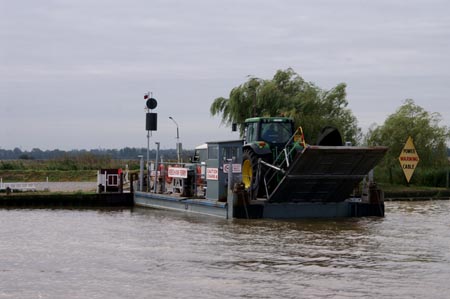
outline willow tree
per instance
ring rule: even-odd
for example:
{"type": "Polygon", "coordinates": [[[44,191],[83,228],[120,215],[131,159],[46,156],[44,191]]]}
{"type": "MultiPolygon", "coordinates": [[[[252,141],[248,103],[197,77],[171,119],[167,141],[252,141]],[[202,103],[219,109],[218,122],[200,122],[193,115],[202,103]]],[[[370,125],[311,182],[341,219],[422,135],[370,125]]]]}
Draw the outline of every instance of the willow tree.
{"type": "Polygon", "coordinates": [[[314,143],[321,129],[326,126],[333,126],[339,129],[345,141],[350,141],[357,144],[361,136],[361,131],[357,126],[357,122],[351,111],[347,107],[348,103],[346,99],[346,85],[342,83],[329,90],[323,90],[311,82],[307,82],[290,68],[285,70],[278,70],[271,80],[267,80],[251,77],[244,83],[232,89],[228,98],[220,97],[215,99],[210,107],[210,111],[213,116],[222,115],[222,123],[229,125],[236,122],[240,129],[241,134],[243,134],[243,123],[246,118],[257,116],[285,116],[293,118],[297,126],[302,126],[307,142],[314,143]]]}

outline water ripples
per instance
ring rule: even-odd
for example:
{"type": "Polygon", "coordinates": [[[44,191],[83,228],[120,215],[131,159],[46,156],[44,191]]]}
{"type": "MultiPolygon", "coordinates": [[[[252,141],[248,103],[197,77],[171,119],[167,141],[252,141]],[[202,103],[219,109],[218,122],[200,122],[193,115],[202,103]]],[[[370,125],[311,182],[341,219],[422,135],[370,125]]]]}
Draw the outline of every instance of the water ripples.
{"type": "Polygon", "coordinates": [[[450,289],[447,282],[450,278],[450,203],[446,201],[424,202],[398,202],[386,203],[386,217],[330,220],[275,221],[271,220],[225,220],[150,209],[116,210],[0,210],[0,298],[254,298],[412,298],[445,298],[450,289]]]}

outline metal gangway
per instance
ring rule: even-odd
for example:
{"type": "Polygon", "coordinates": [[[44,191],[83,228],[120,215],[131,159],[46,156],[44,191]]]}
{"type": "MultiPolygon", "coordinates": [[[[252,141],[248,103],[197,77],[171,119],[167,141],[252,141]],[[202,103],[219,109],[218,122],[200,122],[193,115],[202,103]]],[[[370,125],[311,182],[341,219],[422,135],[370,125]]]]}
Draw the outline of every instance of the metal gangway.
{"type": "Polygon", "coordinates": [[[285,147],[275,160],[273,165],[260,160],[259,170],[262,166],[269,169],[262,178],[265,188],[267,201],[272,202],[338,202],[346,200],[356,187],[364,178],[380,161],[384,156],[388,149],[387,147],[325,146],[313,146],[304,144],[303,150],[299,151],[292,148],[285,147]]]}

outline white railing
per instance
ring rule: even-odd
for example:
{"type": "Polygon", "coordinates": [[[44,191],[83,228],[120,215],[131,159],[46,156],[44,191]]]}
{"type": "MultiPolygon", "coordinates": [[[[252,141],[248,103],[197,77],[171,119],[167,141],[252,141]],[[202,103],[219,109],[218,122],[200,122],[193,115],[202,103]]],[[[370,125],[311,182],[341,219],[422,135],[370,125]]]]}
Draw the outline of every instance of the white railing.
{"type": "Polygon", "coordinates": [[[21,182],[9,183],[3,183],[2,179],[0,179],[0,190],[6,190],[8,187],[11,191],[15,190],[26,191],[36,191],[36,187],[34,183],[25,183],[21,182]]]}

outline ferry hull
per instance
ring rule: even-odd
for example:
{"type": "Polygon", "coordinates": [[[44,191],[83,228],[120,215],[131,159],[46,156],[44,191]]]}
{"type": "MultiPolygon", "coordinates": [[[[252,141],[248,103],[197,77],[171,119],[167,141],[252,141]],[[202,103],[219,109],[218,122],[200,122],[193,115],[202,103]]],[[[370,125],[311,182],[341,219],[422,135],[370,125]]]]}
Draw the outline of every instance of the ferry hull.
{"type": "Polygon", "coordinates": [[[227,203],[201,199],[183,198],[176,196],[142,192],[135,192],[134,197],[135,205],[143,207],[171,210],[187,213],[201,214],[225,219],[234,218],[241,218],[256,219],[260,218],[279,219],[297,219],[320,218],[334,218],[357,217],[373,216],[384,217],[384,203],[365,203],[358,201],[351,200],[339,202],[317,203],[273,203],[264,201],[260,201],[244,206],[235,206],[231,212],[227,203]]]}

